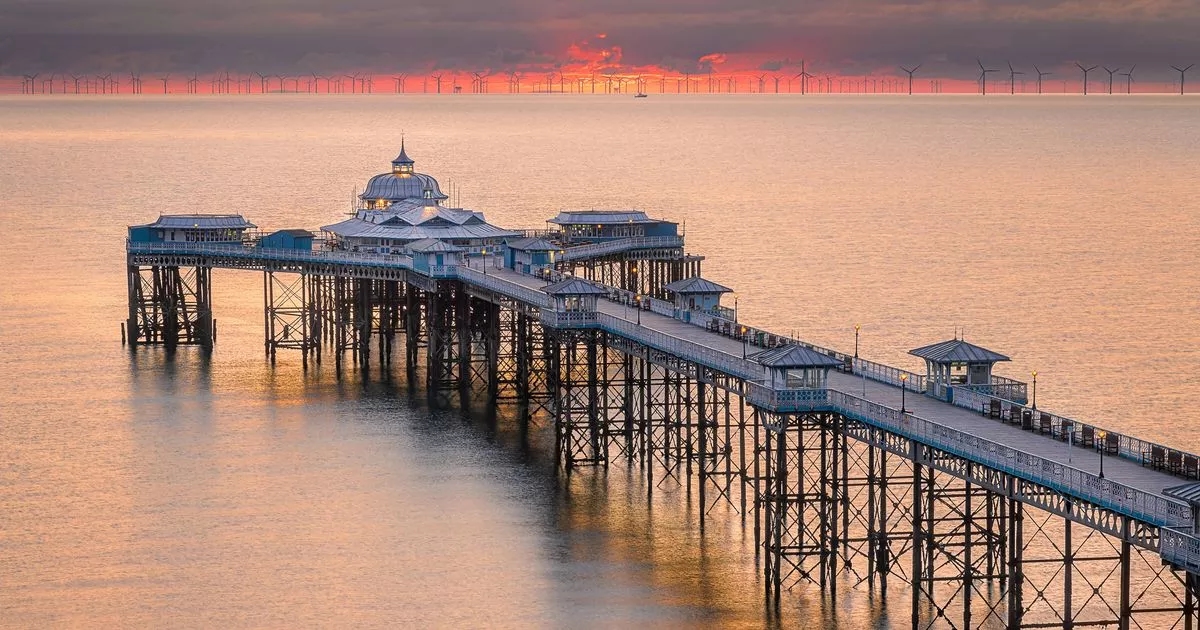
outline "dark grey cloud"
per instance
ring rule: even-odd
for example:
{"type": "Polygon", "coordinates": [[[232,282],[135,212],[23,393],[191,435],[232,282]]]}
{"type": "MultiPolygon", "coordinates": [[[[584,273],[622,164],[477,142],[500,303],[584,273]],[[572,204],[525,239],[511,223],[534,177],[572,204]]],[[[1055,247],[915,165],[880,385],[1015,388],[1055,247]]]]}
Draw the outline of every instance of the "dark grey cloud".
{"type": "Polygon", "coordinates": [[[569,61],[567,47],[587,39],[593,47],[621,47],[623,65],[658,66],[682,72],[721,71],[732,66],[699,61],[705,55],[722,52],[748,69],[785,70],[803,58],[829,70],[862,73],[906,63],[926,63],[930,72],[968,75],[978,56],[998,66],[1006,62],[1068,66],[1075,60],[1154,67],[1200,59],[1200,3],[1190,0],[808,0],[744,0],[732,5],[724,0],[596,0],[587,3],[562,0],[341,0],[0,0],[0,73],[125,71],[168,72],[210,71],[323,72],[362,70],[383,73],[448,68],[501,70],[524,67],[551,67],[569,61]]]}

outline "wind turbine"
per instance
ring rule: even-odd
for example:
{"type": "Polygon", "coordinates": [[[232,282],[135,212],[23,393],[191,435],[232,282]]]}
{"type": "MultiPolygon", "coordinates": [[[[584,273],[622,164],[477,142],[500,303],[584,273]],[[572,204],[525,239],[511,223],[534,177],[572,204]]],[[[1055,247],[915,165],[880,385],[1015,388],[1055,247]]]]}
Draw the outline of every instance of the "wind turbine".
{"type": "Polygon", "coordinates": [[[1008,65],[1010,72],[1010,95],[1015,95],[1015,77],[1018,75],[1024,75],[1024,72],[1014,70],[1010,61],[1008,65]]]}
{"type": "Polygon", "coordinates": [[[912,95],[913,79],[915,73],[920,69],[923,64],[919,64],[911,69],[900,65],[900,69],[905,72],[908,76],[908,95],[912,95]]]}
{"type": "Polygon", "coordinates": [[[1087,96],[1088,90],[1088,74],[1093,70],[1098,66],[1092,66],[1086,68],[1077,62],[1076,61],[1076,66],[1082,71],[1083,75],[1083,95],[1087,96]]]}
{"type": "Polygon", "coordinates": [[[1133,74],[1136,67],[1135,63],[1128,71],[1120,75],[1126,77],[1127,81],[1127,95],[1131,94],[1131,86],[1133,79],[1133,74]]]}
{"type": "Polygon", "coordinates": [[[1184,68],[1180,68],[1173,65],[1170,67],[1180,73],[1180,95],[1184,95],[1185,91],[1184,90],[1185,76],[1187,71],[1191,69],[1195,64],[1190,64],[1184,68]]]}
{"type": "Polygon", "coordinates": [[[986,96],[986,74],[997,71],[993,69],[989,69],[985,68],[981,61],[982,60],[977,59],[977,63],[981,69],[981,73],[979,79],[981,85],[982,95],[986,96]]]}
{"type": "Polygon", "coordinates": [[[441,85],[443,74],[437,74],[430,77],[435,80],[436,84],[437,93],[441,95],[441,85]]]}
{"type": "Polygon", "coordinates": [[[74,83],[74,93],[77,94],[79,93],[79,83],[81,78],[84,78],[80,75],[70,75],[74,83]]]}
{"type": "Polygon", "coordinates": [[[168,94],[168,88],[169,74],[159,77],[163,84],[163,94],[168,94]]]}
{"type": "Polygon", "coordinates": [[[807,85],[809,81],[814,75],[807,72],[806,65],[806,60],[801,60],[801,73],[798,75],[801,79],[802,96],[807,94],[807,85]]]}
{"type": "Polygon", "coordinates": [[[1114,74],[1120,70],[1120,68],[1110,69],[1105,65],[1104,69],[1109,75],[1108,90],[1108,94],[1112,96],[1113,90],[1113,82],[1114,74]]]}
{"type": "Polygon", "coordinates": [[[1052,74],[1049,72],[1042,72],[1038,66],[1034,65],[1035,71],[1037,72],[1038,76],[1037,84],[1038,88],[1038,94],[1042,94],[1042,81],[1043,77],[1052,74]]]}

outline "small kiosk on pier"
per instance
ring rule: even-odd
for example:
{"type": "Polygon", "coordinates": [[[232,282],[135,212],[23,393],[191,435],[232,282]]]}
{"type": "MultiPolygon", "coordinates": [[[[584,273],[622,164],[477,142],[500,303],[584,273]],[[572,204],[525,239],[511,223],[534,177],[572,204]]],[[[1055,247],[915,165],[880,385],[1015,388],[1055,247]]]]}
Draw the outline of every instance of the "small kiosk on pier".
{"type": "Polygon", "coordinates": [[[554,218],[547,221],[562,231],[562,243],[567,244],[597,243],[620,239],[639,237],[678,236],[678,225],[672,222],[650,218],[644,211],[624,210],[562,211],[554,218]]]}
{"type": "Polygon", "coordinates": [[[673,295],[675,308],[686,310],[717,311],[719,306],[722,293],[729,293],[733,290],[698,276],[683,279],[664,285],[664,289],[673,295]]]}
{"type": "Polygon", "coordinates": [[[829,369],[843,365],[838,360],[800,345],[788,344],[753,354],[749,358],[767,367],[767,386],[774,389],[822,389],[826,388],[829,369]]]}
{"type": "Polygon", "coordinates": [[[524,238],[506,241],[503,250],[504,266],[520,273],[532,273],[535,268],[553,265],[556,259],[556,254],[560,251],[559,247],[542,238],[524,238]]]}
{"type": "Polygon", "coordinates": [[[173,243],[186,242],[217,244],[221,243],[240,244],[247,229],[258,227],[237,214],[223,215],[204,215],[184,214],[182,215],[161,215],[155,222],[139,226],[131,226],[128,230],[128,237],[131,242],[140,243],[173,243]]]}
{"type": "Polygon", "coordinates": [[[550,296],[553,302],[551,310],[543,313],[543,323],[558,327],[585,327],[595,322],[597,301],[599,297],[608,294],[604,289],[588,281],[578,278],[570,278],[543,287],[542,291],[550,296]]]}
{"type": "MultiPolygon", "coordinates": [[[[992,368],[996,362],[1010,361],[1009,357],[956,338],[911,350],[909,354],[925,359],[927,370],[927,395],[952,403],[954,387],[961,387],[991,395],[994,386],[1017,382],[992,376],[992,368]]],[[[1021,384],[1019,399],[1001,396],[1017,402],[1024,402],[1024,383],[1021,384]]]]}

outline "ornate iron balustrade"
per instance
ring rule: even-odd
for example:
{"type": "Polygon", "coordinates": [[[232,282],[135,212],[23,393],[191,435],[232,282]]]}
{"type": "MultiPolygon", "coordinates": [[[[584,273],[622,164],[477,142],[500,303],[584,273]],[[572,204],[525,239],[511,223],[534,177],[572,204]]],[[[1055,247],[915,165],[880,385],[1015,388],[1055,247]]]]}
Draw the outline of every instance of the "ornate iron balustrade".
{"type": "Polygon", "coordinates": [[[807,411],[828,407],[828,389],[815,389],[811,388],[793,389],[775,389],[756,382],[748,382],[745,386],[746,401],[753,405],[769,409],[773,411],[783,413],[807,411]]]}
{"type": "Polygon", "coordinates": [[[542,308],[540,312],[540,320],[543,325],[556,328],[599,328],[595,311],[557,311],[551,308],[542,308]]]}
{"type": "Polygon", "coordinates": [[[899,387],[903,386],[912,391],[919,393],[927,393],[926,376],[901,369],[860,358],[852,358],[853,374],[862,375],[867,379],[899,387]],[[907,375],[907,382],[901,380],[902,375],[907,375]]]}
{"type": "Polygon", "coordinates": [[[1174,459],[1180,469],[1171,472],[1185,472],[1184,468],[1189,461],[1200,467],[1200,455],[1148,441],[1062,416],[1016,403],[1010,400],[954,385],[952,404],[981,413],[990,408],[993,401],[999,402],[1002,411],[1011,414],[1014,407],[1022,413],[1030,411],[1033,431],[1044,432],[1050,439],[1069,440],[1082,444],[1092,443],[1098,448],[1108,448],[1108,440],[1115,436],[1116,452],[1109,453],[1142,464],[1156,451],[1162,454],[1158,467],[1167,468],[1174,452],[1178,456],[1174,459]],[[1043,430],[1042,417],[1048,419],[1049,427],[1043,430]],[[1073,432],[1074,436],[1068,436],[1067,432],[1073,432]]]}
{"type": "Polygon", "coordinates": [[[597,320],[605,331],[673,355],[685,360],[705,366],[723,373],[750,381],[759,381],[765,378],[765,368],[759,363],[739,357],[693,342],[642,327],[632,322],[604,313],[597,313],[597,320]]]}
{"type": "Polygon", "coordinates": [[[1160,528],[1159,550],[1160,554],[1166,562],[1193,573],[1200,573],[1200,537],[1170,528],[1160,528]]]}
{"type": "Polygon", "coordinates": [[[829,390],[829,400],[834,410],[849,417],[856,418],[933,447],[985,465],[992,468],[1086,500],[1094,504],[1161,527],[1190,527],[1192,522],[1191,508],[1183,503],[1136,489],[1093,474],[943,425],[835,390],[829,390]]]}
{"type": "Polygon", "coordinates": [[[683,238],[678,236],[658,236],[656,237],[634,237],[600,243],[576,246],[565,249],[558,259],[562,261],[570,261],[584,259],[632,250],[683,246],[683,238]]]}
{"type": "Polygon", "coordinates": [[[219,256],[252,260],[301,263],[306,262],[379,267],[397,267],[409,270],[413,269],[412,258],[406,255],[375,254],[334,251],[311,251],[307,250],[248,247],[238,243],[227,244],[174,242],[164,243],[144,243],[127,241],[127,252],[147,254],[179,254],[219,256]]]}
{"type": "Polygon", "coordinates": [[[542,292],[493,274],[487,274],[475,269],[459,265],[456,270],[457,278],[474,286],[500,294],[521,302],[543,308],[551,307],[549,296],[542,292]]]}

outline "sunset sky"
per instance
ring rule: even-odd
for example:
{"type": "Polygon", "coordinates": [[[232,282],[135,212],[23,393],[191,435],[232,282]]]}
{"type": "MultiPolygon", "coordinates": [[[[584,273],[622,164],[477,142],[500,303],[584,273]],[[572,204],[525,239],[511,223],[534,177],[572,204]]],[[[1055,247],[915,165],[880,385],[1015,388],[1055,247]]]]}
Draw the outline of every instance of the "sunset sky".
{"type": "Polygon", "coordinates": [[[592,0],[415,0],[290,0],[0,0],[0,74],[11,76],[36,72],[230,72],[306,73],[361,72],[426,74],[443,68],[458,71],[594,72],[747,74],[766,71],[794,74],[805,58],[820,72],[850,75],[897,73],[896,65],[925,63],[925,75],[971,79],[977,74],[976,57],[999,69],[1009,61],[1023,67],[1074,68],[1074,61],[1125,66],[1138,62],[1141,73],[1168,81],[1169,64],[1187,64],[1200,58],[1200,4],[1194,0],[810,0],[806,1],[768,0],[592,0]]]}

